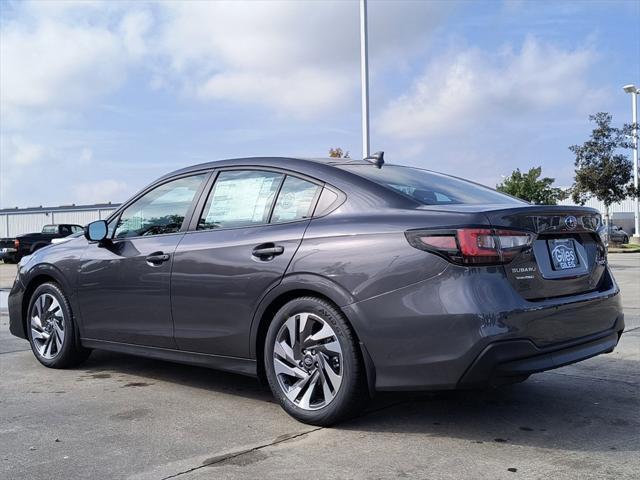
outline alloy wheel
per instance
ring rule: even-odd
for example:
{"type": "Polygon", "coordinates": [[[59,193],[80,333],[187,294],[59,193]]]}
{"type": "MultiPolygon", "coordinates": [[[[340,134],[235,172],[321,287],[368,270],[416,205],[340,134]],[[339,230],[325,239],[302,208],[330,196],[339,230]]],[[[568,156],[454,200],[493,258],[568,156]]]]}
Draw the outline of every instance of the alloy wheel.
{"type": "Polygon", "coordinates": [[[336,334],[330,324],[320,317],[311,313],[298,313],[288,318],[279,330],[274,344],[273,359],[275,373],[280,387],[288,399],[297,406],[305,410],[317,410],[326,406],[334,399],[338,392],[343,379],[343,354],[336,334]]]}
{"type": "Polygon", "coordinates": [[[32,340],[35,348],[40,356],[45,359],[50,360],[54,358],[58,355],[62,348],[65,336],[64,323],[64,313],[58,300],[51,293],[42,293],[34,302],[32,306],[30,323],[32,340]]]}

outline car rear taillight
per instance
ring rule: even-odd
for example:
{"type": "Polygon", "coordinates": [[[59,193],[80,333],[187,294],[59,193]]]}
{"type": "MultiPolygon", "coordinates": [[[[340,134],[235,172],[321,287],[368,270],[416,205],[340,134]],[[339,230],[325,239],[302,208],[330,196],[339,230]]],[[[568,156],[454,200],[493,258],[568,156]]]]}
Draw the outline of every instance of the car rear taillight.
{"type": "Polygon", "coordinates": [[[525,249],[530,247],[533,239],[533,233],[501,229],[477,228],[461,228],[449,230],[412,230],[405,232],[407,239],[412,246],[419,249],[439,254],[456,263],[467,264],[500,264],[507,263],[525,249]]]}
{"type": "Polygon", "coordinates": [[[20,241],[18,239],[14,239],[14,247],[17,251],[19,249],[20,241]]]}

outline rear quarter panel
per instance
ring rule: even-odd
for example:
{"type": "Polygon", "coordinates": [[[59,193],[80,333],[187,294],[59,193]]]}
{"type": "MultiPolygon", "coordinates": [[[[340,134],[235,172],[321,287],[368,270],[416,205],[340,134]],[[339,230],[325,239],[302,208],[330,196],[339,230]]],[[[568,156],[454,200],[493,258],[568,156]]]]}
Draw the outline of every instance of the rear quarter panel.
{"type": "Polygon", "coordinates": [[[390,209],[376,214],[359,214],[336,212],[325,217],[312,220],[305,234],[304,239],[288,270],[287,274],[312,273],[329,279],[348,291],[355,302],[376,296],[432,277],[444,271],[448,264],[444,259],[410,246],[403,232],[416,228],[430,228],[467,223],[487,223],[483,215],[462,213],[397,210],[390,209]]]}

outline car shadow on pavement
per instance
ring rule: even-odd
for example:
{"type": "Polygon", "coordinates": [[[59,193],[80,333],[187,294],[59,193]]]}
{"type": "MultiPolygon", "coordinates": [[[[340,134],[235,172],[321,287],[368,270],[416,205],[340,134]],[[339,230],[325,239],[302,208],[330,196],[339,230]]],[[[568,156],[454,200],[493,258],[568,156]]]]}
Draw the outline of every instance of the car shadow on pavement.
{"type": "MultiPolygon", "coordinates": [[[[596,376],[568,374],[562,369],[535,375],[522,384],[477,390],[411,393],[379,393],[365,412],[357,418],[334,427],[338,430],[359,431],[383,435],[390,433],[415,434],[463,439],[473,443],[509,444],[577,451],[640,451],[640,387],[637,383],[610,379],[615,377],[606,370],[613,368],[611,363],[603,362],[596,376]]],[[[274,403],[269,389],[253,378],[192,366],[101,351],[96,351],[79,370],[96,378],[123,374],[140,377],[144,380],[166,382],[274,403]]],[[[616,371],[638,371],[638,361],[618,359],[614,362],[616,371]]]]}
{"type": "Polygon", "coordinates": [[[274,401],[267,386],[261,384],[259,380],[251,377],[219,371],[207,368],[187,365],[123,354],[96,350],[78,370],[86,372],[90,377],[103,378],[107,376],[124,374],[139,377],[142,382],[160,381],[228,394],[231,394],[273,403],[274,401]]]}
{"type": "MultiPolygon", "coordinates": [[[[384,434],[392,433],[415,434],[463,439],[473,443],[524,445],[548,449],[601,452],[608,451],[640,451],[640,385],[625,381],[607,380],[607,369],[599,370],[597,378],[567,374],[561,369],[532,376],[524,383],[494,388],[411,394],[381,394],[374,401],[368,413],[341,426],[346,429],[384,434]]],[[[636,360],[617,360],[616,369],[629,369],[637,372],[640,366],[636,360]]]]}

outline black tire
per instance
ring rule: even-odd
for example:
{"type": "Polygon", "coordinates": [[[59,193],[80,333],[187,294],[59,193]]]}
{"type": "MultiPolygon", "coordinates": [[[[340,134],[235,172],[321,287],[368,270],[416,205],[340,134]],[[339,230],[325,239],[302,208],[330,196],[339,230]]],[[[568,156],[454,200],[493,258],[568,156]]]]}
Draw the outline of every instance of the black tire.
{"type": "Polygon", "coordinates": [[[621,243],[623,244],[627,244],[629,243],[629,239],[628,236],[624,236],[621,243]]]}
{"type": "Polygon", "coordinates": [[[28,338],[33,352],[38,361],[45,366],[51,368],[69,368],[80,364],[86,360],[92,351],[85,348],[78,344],[73,314],[67,297],[59,285],[52,282],[48,282],[38,286],[31,296],[27,313],[27,326],[28,338]],[[57,348],[55,354],[50,358],[40,352],[38,343],[34,338],[34,333],[31,323],[31,319],[37,311],[36,303],[42,296],[45,300],[53,297],[58,302],[60,310],[62,314],[62,322],[64,334],[61,347],[57,348]]]}
{"type": "Polygon", "coordinates": [[[265,339],[264,354],[265,373],[272,393],[287,413],[303,423],[320,426],[329,426],[358,414],[370,399],[367,386],[366,373],[357,340],[346,318],[338,308],[328,301],[314,297],[301,297],[288,302],[276,313],[270,325],[265,339]],[[303,409],[288,398],[276,375],[274,363],[274,349],[276,340],[281,329],[287,320],[301,313],[308,313],[319,318],[331,327],[342,351],[342,380],[332,400],[326,405],[314,410],[303,409]]]}

